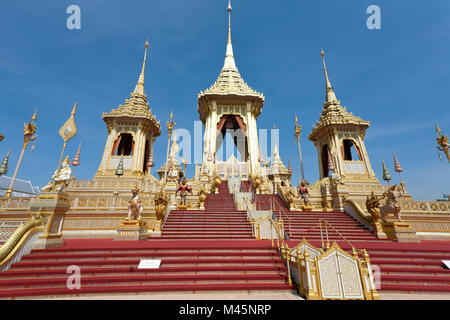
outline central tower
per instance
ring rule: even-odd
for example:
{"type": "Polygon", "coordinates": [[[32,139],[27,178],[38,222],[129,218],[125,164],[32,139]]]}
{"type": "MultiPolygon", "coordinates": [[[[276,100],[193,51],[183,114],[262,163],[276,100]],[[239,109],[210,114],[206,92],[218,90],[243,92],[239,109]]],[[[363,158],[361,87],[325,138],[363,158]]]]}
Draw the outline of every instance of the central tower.
{"type": "Polygon", "coordinates": [[[231,2],[228,6],[228,39],[224,64],[217,80],[211,87],[198,94],[198,110],[200,119],[205,127],[203,155],[203,167],[208,168],[209,175],[213,174],[214,163],[219,166],[219,174],[224,178],[231,175],[225,173],[231,173],[243,177],[256,173],[258,169],[258,160],[259,152],[256,120],[261,112],[265,97],[247,85],[242,78],[236,66],[231,39],[231,2]],[[230,133],[238,150],[241,155],[240,164],[236,167],[236,159],[227,159],[232,160],[222,164],[217,159],[217,152],[220,148],[226,133],[230,133]],[[227,164],[234,167],[230,169],[226,168],[227,164]],[[237,171],[233,169],[239,167],[237,171]]]}

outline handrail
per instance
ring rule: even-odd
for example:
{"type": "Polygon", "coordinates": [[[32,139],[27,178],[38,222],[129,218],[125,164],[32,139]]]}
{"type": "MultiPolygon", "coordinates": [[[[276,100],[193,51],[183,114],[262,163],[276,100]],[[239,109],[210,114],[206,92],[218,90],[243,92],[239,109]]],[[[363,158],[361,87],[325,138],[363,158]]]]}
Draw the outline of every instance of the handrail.
{"type": "MultiPolygon", "coordinates": [[[[291,264],[296,262],[291,260],[296,257],[298,269],[298,279],[300,288],[304,293],[303,282],[303,273],[306,272],[307,286],[310,286],[306,293],[308,297],[315,299],[320,299],[321,295],[316,287],[311,285],[311,281],[314,282],[318,281],[319,274],[317,272],[317,260],[309,260],[309,253],[306,251],[302,258],[299,254],[299,250],[297,247],[297,257],[292,250],[294,249],[289,247],[283,236],[283,232],[282,219],[277,220],[271,219],[264,219],[269,220],[276,232],[277,237],[275,243],[272,237],[272,248],[276,243],[277,249],[280,249],[281,257],[286,264],[287,268],[289,285],[292,285],[291,264]],[[310,278],[309,273],[316,273],[315,278],[310,278]]],[[[307,232],[318,227],[321,229],[322,247],[322,254],[326,250],[330,249],[328,235],[328,226],[339,235],[345,242],[351,246],[352,250],[352,255],[357,259],[359,276],[361,277],[361,281],[364,282],[363,287],[365,299],[379,299],[376,290],[373,280],[373,272],[372,274],[370,259],[366,249],[358,249],[337,230],[325,219],[319,219],[319,224],[304,231],[307,232]],[[324,224],[327,242],[327,246],[324,248],[323,241],[322,225],[324,224]],[[359,260],[358,252],[362,252],[363,260],[359,260]]]]}
{"type": "Polygon", "coordinates": [[[354,210],[354,214],[353,214],[347,210],[345,211],[349,214],[364,225],[370,228],[373,228],[373,219],[371,214],[369,213],[364,212],[360,206],[353,200],[348,198],[344,200],[344,207],[346,204],[348,205],[354,210]]]}
{"type": "Polygon", "coordinates": [[[163,222],[162,220],[161,225],[160,229],[162,233],[163,227],[167,219],[170,212],[170,208],[171,202],[170,196],[169,199],[167,203],[166,208],[164,215],[163,222]]]}
{"type": "MultiPolygon", "coordinates": [[[[330,227],[351,247],[353,252],[358,251],[362,253],[364,253],[364,249],[361,249],[363,250],[357,248],[344,236],[330,224],[327,220],[321,218],[319,219],[319,223],[320,225],[322,221],[323,222],[325,223],[325,227],[328,226],[330,227]]],[[[326,227],[327,243],[327,248],[329,248],[328,231],[326,227]]],[[[323,236],[322,238],[322,247],[323,245],[323,236]]]]}
{"type": "Polygon", "coordinates": [[[283,216],[287,219],[289,227],[289,236],[292,237],[291,219],[284,209],[278,202],[279,201],[275,199],[277,198],[271,198],[271,205],[272,211],[274,211],[272,205],[272,203],[276,203],[274,204],[278,205],[278,210],[281,214],[283,216]]]}
{"type": "Polygon", "coordinates": [[[32,249],[37,238],[44,230],[43,220],[40,216],[33,220],[33,218],[18,228],[4,244],[0,248],[0,271],[4,271],[8,270],[12,263],[19,262],[23,255],[28,254],[32,249]]]}

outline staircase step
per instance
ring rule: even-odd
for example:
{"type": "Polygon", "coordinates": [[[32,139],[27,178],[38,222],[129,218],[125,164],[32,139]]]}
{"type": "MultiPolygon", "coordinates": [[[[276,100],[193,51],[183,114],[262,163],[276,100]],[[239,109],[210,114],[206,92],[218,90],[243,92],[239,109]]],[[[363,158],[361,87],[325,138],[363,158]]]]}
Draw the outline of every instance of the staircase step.
{"type": "Polygon", "coordinates": [[[84,287],[82,286],[80,290],[71,290],[66,287],[58,288],[29,289],[13,290],[0,290],[0,298],[11,297],[38,296],[50,296],[82,294],[93,294],[124,293],[129,292],[133,293],[148,292],[159,292],[184,291],[188,292],[203,291],[217,291],[240,290],[292,290],[295,288],[291,285],[285,284],[257,283],[239,284],[241,283],[231,284],[224,283],[226,284],[191,284],[183,286],[177,285],[138,285],[116,286],[88,286],[84,287]]]}

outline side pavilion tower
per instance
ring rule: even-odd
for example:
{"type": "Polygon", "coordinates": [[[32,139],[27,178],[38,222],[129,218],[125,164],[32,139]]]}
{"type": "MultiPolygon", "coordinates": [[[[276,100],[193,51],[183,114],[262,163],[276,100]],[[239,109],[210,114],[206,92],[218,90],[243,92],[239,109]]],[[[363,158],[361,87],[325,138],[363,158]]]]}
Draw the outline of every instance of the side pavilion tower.
{"type": "Polygon", "coordinates": [[[320,55],[322,55],[326,86],[326,93],[325,100],[320,118],[316,124],[308,137],[314,144],[317,149],[320,175],[320,179],[331,176],[331,169],[334,169],[334,175],[339,178],[344,182],[348,182],[352,181],[359,182],[379,183],[372,169],[364,141],[365,133],[370,123],[350,113],[344,108],[336,97],[328,77],[323,50],[320,55]]]}
{"type": "Polygon", "coordinates": [[[147,50],[149,46],[148,40],[145,45],[145,51],[143,64],[140,76],[137,84],[129,99],[122,105],[108,113],[103,113],[102,117],[107,126],[108,132],[108,137],[106,142],[102,159],[95,178],[108,178],[115,177],[115,171],[119,164],[120,160],[123,160],[123,173],[124,177],[142,177],[146,175],[150,175],[149,161],[153,154],[153,145],[157,137],[161,134],[160,123],[155,117],[149,107],[144,89],[144,77],[146,62],[147,50]]]}

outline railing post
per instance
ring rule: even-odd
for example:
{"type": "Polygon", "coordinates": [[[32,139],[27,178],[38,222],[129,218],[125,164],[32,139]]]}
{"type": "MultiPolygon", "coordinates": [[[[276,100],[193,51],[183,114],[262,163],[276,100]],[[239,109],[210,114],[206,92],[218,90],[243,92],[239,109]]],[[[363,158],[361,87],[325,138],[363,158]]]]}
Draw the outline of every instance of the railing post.
{"type": "Polygon", "coordinates": [[[290,250],[288,249],[290,248],[286,248],[287,252],[286,253],[287,259],[288,275],[288,284],[291,285],[292,285],[292,280],[290,270],[291,254],[290,250]]]}
{"type": "Polygon", "coordinates": [[[304,294],[304,287],[302,271],[301,262],[300,260],[301,256],[300,248],[298,246],[297,249],[297,260],[299,283],[299,292],[300,294],[304,294]]]}

